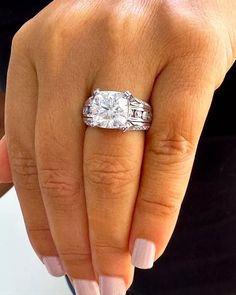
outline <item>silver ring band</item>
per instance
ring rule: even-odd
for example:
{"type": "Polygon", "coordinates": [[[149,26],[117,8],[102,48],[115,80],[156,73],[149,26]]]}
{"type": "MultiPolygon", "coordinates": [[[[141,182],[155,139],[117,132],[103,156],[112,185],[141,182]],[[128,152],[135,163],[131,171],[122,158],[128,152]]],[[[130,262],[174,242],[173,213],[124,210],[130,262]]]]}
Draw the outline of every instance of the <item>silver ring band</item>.
{"type": "Polygon", "coordinates": [[[91,127],[97,127],[111,129],[119,129],[124,131],[137,130],[148,130],[150,127],[152,119],[152,109],[150,105],[144,101],[139,99],[135,97],[128,91],[123,92],[113,91],[101,91],[98,89],[93,92],[92,96],[88,98],[85,102],[83,109],[83,119],[85,124],[91,127]]]}

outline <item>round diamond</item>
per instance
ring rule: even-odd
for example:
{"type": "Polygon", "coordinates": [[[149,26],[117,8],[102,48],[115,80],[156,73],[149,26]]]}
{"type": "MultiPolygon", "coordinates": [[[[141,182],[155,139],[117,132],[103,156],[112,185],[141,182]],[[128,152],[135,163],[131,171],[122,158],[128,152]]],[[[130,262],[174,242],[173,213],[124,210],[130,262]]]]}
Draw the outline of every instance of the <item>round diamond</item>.
{"type": "Polygon", "coordinates": [[[122,92],[108,91],[100,91],[95,93],[93,98],[91,104],[90,112],[92,116],[94,125],[99,127],[106,128],[116,129],[117,128],[125,128],[126,126],[128,115],[128,98],[122,92]]]}

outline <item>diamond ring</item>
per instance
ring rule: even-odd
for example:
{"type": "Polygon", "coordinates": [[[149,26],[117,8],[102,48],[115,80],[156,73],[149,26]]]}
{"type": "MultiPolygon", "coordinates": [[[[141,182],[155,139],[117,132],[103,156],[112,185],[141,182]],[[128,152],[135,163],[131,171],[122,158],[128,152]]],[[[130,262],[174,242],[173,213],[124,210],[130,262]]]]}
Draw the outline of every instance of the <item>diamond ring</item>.
{"type": "Polygon", "coordinates": [[[93,127],[96,127],[112,129],[120,129],[124,131],[133,130],[148,130],[151,124],[152,118],[152,109],[150,105],[142,100],[135,97],[128,91],[123,92],[113,91],[101,91],[98,89],[93,92],[92,96],[88,98],[85,102],[83,109],[83,119],[86,125],[93,127]]]}

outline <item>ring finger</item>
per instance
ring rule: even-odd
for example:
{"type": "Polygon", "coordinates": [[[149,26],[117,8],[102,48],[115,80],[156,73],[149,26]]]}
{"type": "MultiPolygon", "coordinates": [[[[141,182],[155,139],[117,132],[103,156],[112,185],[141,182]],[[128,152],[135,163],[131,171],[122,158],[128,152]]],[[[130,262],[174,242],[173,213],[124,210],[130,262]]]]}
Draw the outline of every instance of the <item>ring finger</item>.
{"type": "Polygon", "coordinates": [[[66,272],[71,278],[77,290],[81,295],[85,294],[89,291],[91,295],[97,295],[99,291],[92,265],[90,247],[88,235],[88,229],[85,198],[84,193],[82,171],[82,159],[84,130],[85,128],[80,114],[83,102],[87,94],[85,79],[84,75],[77,73],[77,67],[69,66],[65,66],[63,57],[57,61],[57,67],[58,71],[52,71],[52,63],[47,62],[47,71],[39,72],[39,95],[36,126],[36,156],[40,186],[53,238],[64,266],[66,272]],[[76,84],[73,78],[77,77],[76,84]],[[66,68],[68,68],[68,72],[64,73],[66,68]]]}
{"type": "MultiPolygon", "coordinates": [[[[144,142],[144,132],[128,132],[124,133],[119,130],[108,130],[100,128],[94,128],[88,127],[85,134],[84,157],[84,179],[89,225],[90,240],[94,269],[99,276],[100,290],[102,295],[125,294],[126,290],[131,284],[133,277],[134,270],[131,264],[130,254],[128,248],[129,235],[133,212],[138,189],[144,142]]],[[[153,80],[150,74],[145,75],[142,70],[142,77],[138,77],[136,73],[140,71],[133,71],[129,69],[125,69],[113,62],[114,69],[109,62],[109,68],[104,66],[94,84],[94,90],[98,87],[102,90],[113,90],[122,91],[129,90],[139,97],[147,100],[152,89],[153,80]],[[124,78],[123,72],[128,76],[124,78]]]]}

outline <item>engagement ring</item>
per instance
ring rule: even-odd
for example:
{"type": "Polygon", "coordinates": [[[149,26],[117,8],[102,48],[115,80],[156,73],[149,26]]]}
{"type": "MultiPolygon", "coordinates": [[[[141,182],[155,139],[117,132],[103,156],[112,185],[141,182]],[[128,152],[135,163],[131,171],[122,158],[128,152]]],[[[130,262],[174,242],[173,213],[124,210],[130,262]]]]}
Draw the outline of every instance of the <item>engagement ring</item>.
{"type": "Polygon", "coordinates": [[[87,99],[84,105],[83,110],[83,119],[86,124],[91,127],[97,127],[111,129],[120,129],[124,131],[135,130],[148,130],[151,124],[152,118],[152,109],[150,105],[146,102],[135,97],[128,91],[123,92],[113,91],[101,91],[98,89],[94,91],[92,96],[87,99]]]}

